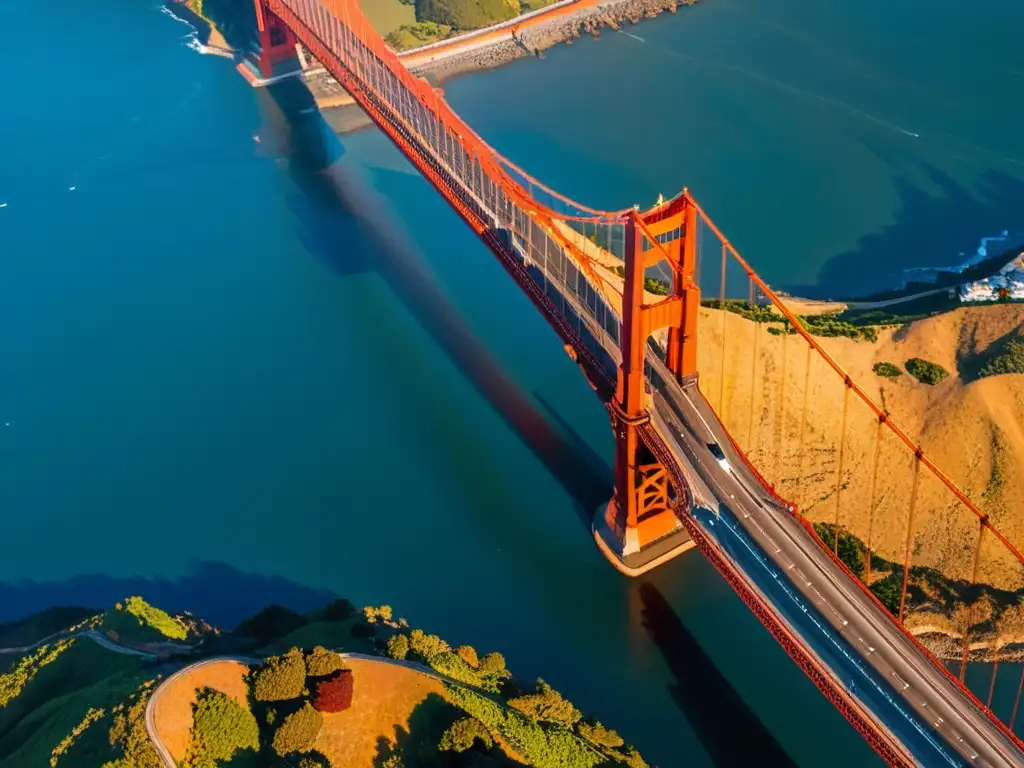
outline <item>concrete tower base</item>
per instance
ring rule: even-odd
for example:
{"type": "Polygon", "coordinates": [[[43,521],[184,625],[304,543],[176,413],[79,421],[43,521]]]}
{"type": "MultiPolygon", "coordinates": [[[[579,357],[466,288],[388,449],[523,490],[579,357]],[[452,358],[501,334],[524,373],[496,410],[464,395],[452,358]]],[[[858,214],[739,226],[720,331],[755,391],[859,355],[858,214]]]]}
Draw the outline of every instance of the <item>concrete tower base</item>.
{"type": "Polygon", "coordinates": [[[643,546],[639,546],[637,531],[627,531],[625,541],[621,540],[613,526],[615,512],[614,501],[610,501],[599,509],[594,517],[592,530],[599,549],[614,567],[626,576],[636,577],[648,572],[688,551],[696,546],[683,526],[678,521],[673,519],[665,532],[643,546]]]}

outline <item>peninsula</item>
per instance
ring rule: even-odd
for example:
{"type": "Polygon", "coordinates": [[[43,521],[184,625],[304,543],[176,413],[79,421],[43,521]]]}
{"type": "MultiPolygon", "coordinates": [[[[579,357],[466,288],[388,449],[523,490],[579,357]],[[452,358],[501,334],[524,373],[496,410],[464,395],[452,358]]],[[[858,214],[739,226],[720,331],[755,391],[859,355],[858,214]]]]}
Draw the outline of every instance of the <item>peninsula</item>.
{"type": "Polygon", "coordinates": [[[134,595],[106,611],[56,607],[0,629],[0,762],[8,768],[171,768],[178,766],[295,766],[299,768],[409,768],[533,766],[539,768],[647,767],[640,754],[612,729],[585,717],[565,697],[541,679],[530,685],[513,678],[500,652],[479,653],[470,645],[453,646],[437,636],[412,628],[386,605],[359,609],[340,598],[305,616],[273,604],[231,630],[219,629],[188,613],[172,615],[134,595]]]}

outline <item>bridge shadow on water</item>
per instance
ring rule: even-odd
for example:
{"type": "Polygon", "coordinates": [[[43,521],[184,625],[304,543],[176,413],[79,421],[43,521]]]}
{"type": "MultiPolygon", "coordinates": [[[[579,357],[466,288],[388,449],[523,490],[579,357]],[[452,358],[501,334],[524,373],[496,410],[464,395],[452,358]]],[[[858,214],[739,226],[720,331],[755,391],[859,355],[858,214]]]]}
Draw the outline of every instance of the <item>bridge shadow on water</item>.
{"type": "Polygon", "coordinates": [[[643,625],[653,644],[660,650],[677,682],[669,687],[670,693],[714,764],[720,768],[747,768],[754,766],[787,768],[796,765],[769,731],[714,665],[657,587],[650,583],[641,583],[639,589],[643,625]]]}
{"type": "Polygon", "coordinates": [[[314,104],[304,85],[293,80],[270,87],[270,138],[287,157],[292,180],[301,191],[289,201],[295,216],[299,239],[310,252],[342,276],[372,271],[384,279],[394,294],[442,350],[574,499],[580,521],[589,531],[594,510],[610,496],[611,470],[546,402],[541,401],[545,411],[558,421],[557,429],[484,344],[432,274],[415,246],[388,215],[386,207],[351,168],[337,162],[346,150],[318,113],[301,114],[314,104]]]}
{"type": "MultiPolygon", "coordinates": [[[[892,180],[900,203],[893,222],[880,230],[861,237],[854,248],[829,259],[822,268],[817,284],[806,286],[780,286],[794,294],[822,298],[858,297],[896,288],[905,280],[921,280],[920,274],[902,272],[910,268],[957,265],[973,255],[982,237],[998,236],[1005,230],[1024,231],[1021,213],[1024,208],[1024,180],[1002,172],[990,171],[981,175],[971,189],[942,170],[930,164],[895,155],[888,150],[875,146],[874,151],[884,163],[898,173],[892,180]]],[[[991,244],[989,256],[1000,256],[1000,244],[991,244]]]]}

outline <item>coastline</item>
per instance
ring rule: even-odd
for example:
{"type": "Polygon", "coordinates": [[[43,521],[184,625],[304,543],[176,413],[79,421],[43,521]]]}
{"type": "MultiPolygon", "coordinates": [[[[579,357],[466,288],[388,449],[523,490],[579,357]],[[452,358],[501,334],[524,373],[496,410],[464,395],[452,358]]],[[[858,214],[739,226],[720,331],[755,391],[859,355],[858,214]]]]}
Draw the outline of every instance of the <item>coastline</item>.
{"type": "MultiPolygon", "coordinates": [[[[665,12],[675,13],[680,7],[694,5],[698,0],[579,0],[571,5],[551,9],[550,13],[540,13],[517,24],[502,24],[476,31],[450,41],[449,45],[435,44],[428,50],[414,49],[401,54],[411,72],[428,79],[436,86],[461,75],[494,68],[528,56],[543,57],[543,52],[561,43],[569,44],[586,33],[598,38],[603,28],[618,30],[625,25],[655,18],[665,12]]],[[[337,133],[346,133],[368,127],[372,124],[350,97],[326,72],[313,72],[303,77],[326,121],[337,133]]]]}

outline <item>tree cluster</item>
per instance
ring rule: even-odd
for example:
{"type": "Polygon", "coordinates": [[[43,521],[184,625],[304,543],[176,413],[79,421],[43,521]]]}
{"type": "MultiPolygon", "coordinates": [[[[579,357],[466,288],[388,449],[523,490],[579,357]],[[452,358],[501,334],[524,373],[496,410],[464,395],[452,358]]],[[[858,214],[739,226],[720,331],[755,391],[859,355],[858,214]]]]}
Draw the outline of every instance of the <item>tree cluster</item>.
{"type": "Polygon", "coordinates": [[[979,376],[984,377],[1005,374],[1024,373],[1024,341],[1018,340],[1008,342],[1004,351],[990,359],[979,371],[979,376]]]}
{"type": "Polygon", "coordinates": [[[477,29],[514,18],[521,13],[519,0],[415,0],[416,14],[417,20],[421,22],[427,21],[448,26],[460,31],[477,29]]]}
{"type": "Polygon", "coordinates": [[[933,362],[918,358],[912,358],[907,360],[904,366],[907,372],[923,383],[932,386],[938,384],[949,376],[949,373],[941,366],[933,362]]]}

